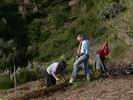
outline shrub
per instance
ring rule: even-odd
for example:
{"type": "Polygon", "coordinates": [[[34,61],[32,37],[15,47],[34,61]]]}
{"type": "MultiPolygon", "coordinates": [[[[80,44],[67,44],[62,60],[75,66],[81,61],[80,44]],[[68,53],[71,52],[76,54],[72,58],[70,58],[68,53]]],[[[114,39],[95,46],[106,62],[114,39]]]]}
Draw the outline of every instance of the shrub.
{"type": "Polygon", "coordinates": [[[27,54],[29,59],[32,60],[34,60],[32,59],[36,57],[38,53],[38,49],[37,45],[29,45],[27,49],[27,54]]]}
{"type": "Polygon", "coordinates": [[[77,89],[81,87],[81,82],[75,82],[73,86],[72,87],[73,89],[77,89]]]}
{"type": "Polygon", "coordinates": [[[50,12],[48,16],[48,21],[52,26],[53,24],[55,28],[56,26],[56,28],[61,26],[62,25],[68,20],[69,16],[68,11],[67,11],[69,8],[67,4],[67,2],[66,4],[63,0],[63,2],[55,6],[51,7],[50,8],[49,10],[50,12]]]}
{"type": "Polygon", "coordinates": [[[104,8],[99,12],[98,17],[103,20],[108,20],[106,19],[112,18],[119,14],[121,11],[125,10],[126,7],[122,4],[119,2],[111,2],[113,3],[106,4],[104,8]]]}
{"type": "Polygon", "coordinates": [[[7,76],[0,76],[0,89],[6,89],[13,88],[13,81],[9,79],[11,78],[7,76]]]}
{"type": "Polygon", "coordinates": [[[118,45],[118,44],[112,49],[111,53],[112,51],[112,56],[115,60],[115,58],[120,58],[124,56],[122,55],[124,55],[126,51],[126,47],[122,45],[118,45]]]}
{"type": "Polygon", "coordinates": [[[44,61],[50,61],[52,57],[52,59],[58,59],[56,58],[64,54],[67,50],[72,49],[73,46],[75,42],[74,41],[74,36],[69,29],[64,29],[60,30],[60,31],[53,34],[52,33],[48,40],[42,43],[41,44],[39,48],[39,60],[44,61]]]}
{"type": "Polygon", "coordinates": [[[16,74],[17,81],[19,84],[23,84],[29,81],[29,74],[27,70],[23,69],[21,69],[19,73],[16,74]]]}
{"type": "MultiPolygon", "coordinates": [[[[21,68],[23,69],[19,68],[18,68],[16,72],[16,76],[18,84],[23,84],[30,81],[34,81],[38,79],[44,78],[45,72],[45,68],[43,64],[38,64],[40,63],[33,62],[33,63],[28,65],[26,68],[21,68]]],[[[13,81],[13,73],[10,77],[13,81]]]]}
{"type": "Polygon", "coordinates": [[[129,35],[132,39],[133,37],[133,32],[130,32],[129,35]]]}
{"type": "Polygon", "coordinates": [[[28,36],[30,40],[31,45],[32,44],[38,42],[39,38],[41,33],[40,30],[42,23],[42,19],[34,19],[32,23],[29,25],[29,30],[28,28],[29,32],[28,36]]]}
{"type": "Polygon", "coordinates": [[[27,65],[29,66],[25,69],[28,71],[29,75],[29,80],[31,81],[36,80],[42,78],[44,78],[45,70],[45,66],[44,68],[45,65],[34,62],[33,61],[32,65],[27,65]]]}

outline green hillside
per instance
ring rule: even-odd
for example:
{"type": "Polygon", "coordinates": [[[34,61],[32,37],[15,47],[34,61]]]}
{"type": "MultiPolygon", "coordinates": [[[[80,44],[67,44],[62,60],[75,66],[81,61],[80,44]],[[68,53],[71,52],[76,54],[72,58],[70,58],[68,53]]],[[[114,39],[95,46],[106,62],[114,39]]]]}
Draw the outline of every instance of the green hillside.
{"type": "MultiPolygon", "coordinates": [[[[18,67],[22,68],[27,66],[28,62],[38,62],[43,63],[58,59],[63,59],[64,55],[68,53],[72,50],[77,47],[76,36],[79,32],[85,35],[90,41],[91,46],[90,61],[93,62],[95,53],[99,46],[106,41],[109,43],[111,54],[108,58],[108,62],[115,63],[129,63],[133,62],[133,51],[132,53],[133,45],[133,4],[133,0],[1,0],[0,3],[0,68],[3,73],[6,69],[7,70],[11,71],[8,73],[12,74],[14,64],[18,69],[18,67]]],[[[71,66],[73,57],[71,56],[68,60],[71,66]]],[[[24,80],[28,81],[30,77],[26,77],[24,80]]],[[[35,70],[33,75],[39,72],[35,70]]],[[[70,54],[74,56],[74,53],[70,54]]]]}
{"type": "Polygon", "coordinates": [[[57,1],[51,0],[24,0],[24,2],[15,0],[7,1],[9,0],[3,0],[0,5],[1,9],[1,26],[0,31],[1,35],[1,41],[3,40],[5,41],[14,40],[17,48],[21,48],[24,47],[27,51],[31,55],[35,58],[40,61],[48,61],[52,58],[53,59],[60,56],[66,52],[68,50],[74,47],[75,43],[75,36],[77,32],[81,32],[87,36],[90,40],[90,41],[94,41],[96,40],[100,41],[104,39],[109,40],[108,38],[113,39],[112,35],[116,34],[116,38],[118,37],[117,34],[121,35],[122,33],[125,34],[124,32],[128,31],[129,35],[132,39],[132,23],[130,22],[132,15],[131,16],[132,8],[132,1],[130,0],[126,1],[122,0],[86,0],[79,1],[81,0],[55,0],[57,1]],[[127,23],[129,24],[131,25],[127,25],[127,23]]]}

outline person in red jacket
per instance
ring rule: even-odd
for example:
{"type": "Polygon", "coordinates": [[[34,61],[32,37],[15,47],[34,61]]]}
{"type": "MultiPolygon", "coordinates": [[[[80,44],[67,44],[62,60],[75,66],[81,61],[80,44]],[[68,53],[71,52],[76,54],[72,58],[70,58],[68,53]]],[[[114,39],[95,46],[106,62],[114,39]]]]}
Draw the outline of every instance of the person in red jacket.
{"type": "Polygon", "coordinates": [[[95,68],[94,68],[96,72],[97,76],[99,76],[103,74],[105,74],[107,77],[109,75],[106,67],[104,62],[107,55],[108,57],[109,53],[109,50],[108,43],[105,43],[102,48],[98,50],[96,55],[95,62],[95,68]]]}

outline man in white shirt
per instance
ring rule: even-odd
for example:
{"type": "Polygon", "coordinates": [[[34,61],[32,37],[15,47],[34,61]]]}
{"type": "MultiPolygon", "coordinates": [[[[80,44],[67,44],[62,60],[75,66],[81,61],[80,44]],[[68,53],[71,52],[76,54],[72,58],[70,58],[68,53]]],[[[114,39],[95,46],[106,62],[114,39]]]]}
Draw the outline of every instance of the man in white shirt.
{"type": "Polygon", "coordinates": [[[90,51],[89,42],[88,40],[84,39],[83,35],[79,34],[77,37],[77,39],[80,43],[81,44],[80,48],[80,52],[76,55],[78,55],[78,58],[75,62],[73,66],[73,70],[71,80],[70,78],[70,83],[73,83],[74,79],[77,77],[79,65],[82,64],[83,64],[83,67],[86,78],[88,81],[91,80],[90,71],[88,67],[89,52],[90,51]]]}
{"type": "Polygon", "coordinates": [[[65,80],[64,73],[64,69],[66,68],[67,64],[65,61],[60,61],[62,62],[55,62],[50,65],[47,69],[47,87],[51,87],[49,86],[54,85],[57,83],[55,82],[59,80],[59,78],[57,76],[57,74],[61,74],[61,75],[65,80]]]}

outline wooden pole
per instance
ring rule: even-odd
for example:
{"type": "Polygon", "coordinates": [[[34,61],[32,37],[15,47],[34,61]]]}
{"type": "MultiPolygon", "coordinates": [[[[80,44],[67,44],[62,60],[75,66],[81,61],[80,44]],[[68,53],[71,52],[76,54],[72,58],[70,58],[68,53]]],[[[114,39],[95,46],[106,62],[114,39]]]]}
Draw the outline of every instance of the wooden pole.
{"type": "Polygon", "coordinates": [[[17,90],[16,77],[16,68],[14,59],[13,57],[14,69],[14,84],[15,88],[14,86],[15,92],[15,98],[17,95],[17,90]]]}

